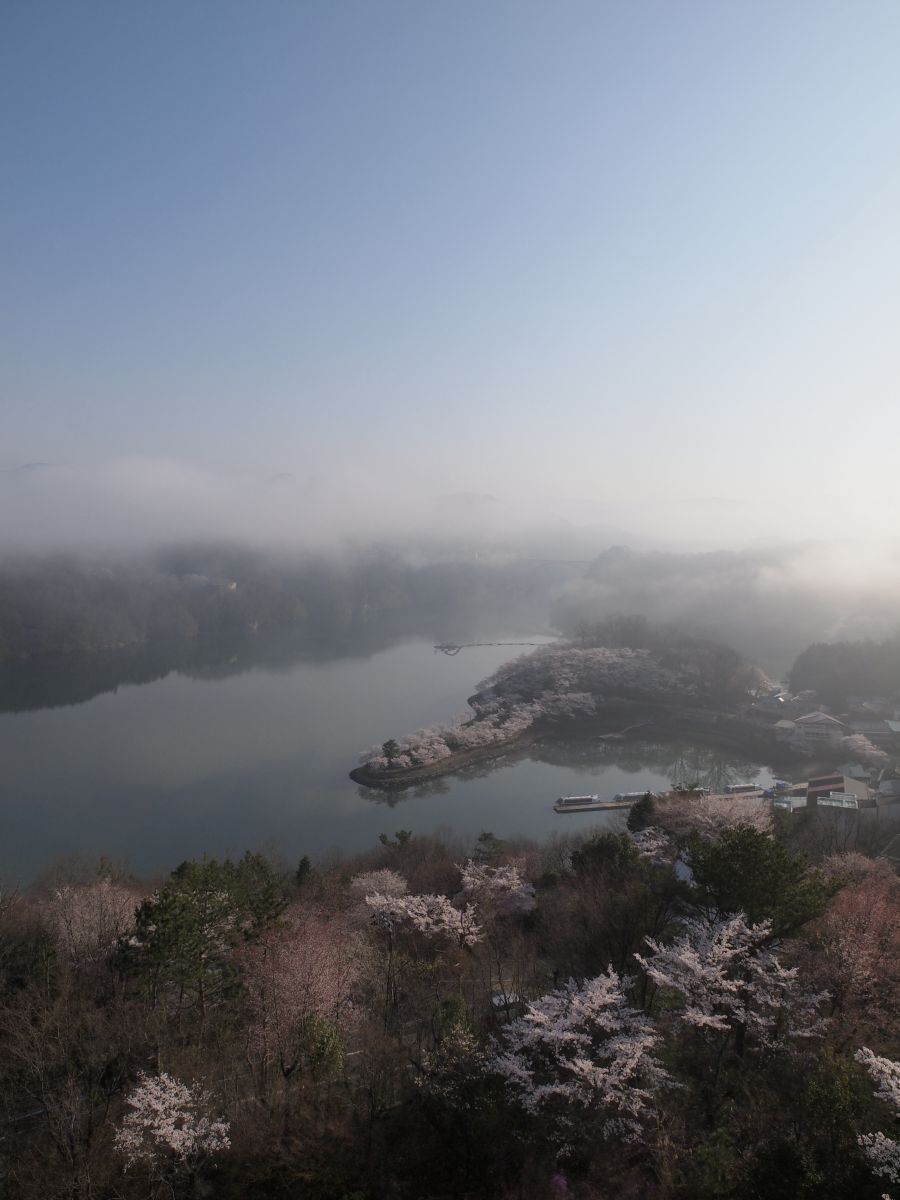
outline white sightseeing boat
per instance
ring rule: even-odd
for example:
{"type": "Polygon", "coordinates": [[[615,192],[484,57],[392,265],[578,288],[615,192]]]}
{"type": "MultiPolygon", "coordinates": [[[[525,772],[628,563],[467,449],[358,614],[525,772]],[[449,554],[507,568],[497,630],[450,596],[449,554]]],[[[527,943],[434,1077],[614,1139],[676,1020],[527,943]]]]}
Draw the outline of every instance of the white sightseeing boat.
{"type": "Polygon", "coordinates": [[[639,792],[618,793],[611,799],[602,799],[596,794],[562,796],[557,799],[553,806],[554,810],[559,813],[568,812],[579,812],[628,808],[648,794],[646,790],[639,792]]]}

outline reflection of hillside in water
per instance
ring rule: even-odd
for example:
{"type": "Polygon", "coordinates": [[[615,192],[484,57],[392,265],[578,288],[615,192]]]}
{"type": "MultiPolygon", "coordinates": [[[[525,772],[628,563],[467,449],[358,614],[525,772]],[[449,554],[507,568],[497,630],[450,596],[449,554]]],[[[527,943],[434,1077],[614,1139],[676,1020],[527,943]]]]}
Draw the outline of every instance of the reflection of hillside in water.
{"type": "Polygon", "coordinates": [[[759,772],[760,764],[736,761],[735,756],[719,748],[696,743],[616,740],[612,741],[594,742],[555,738],[552,742],[547,740],[530,749],[530,757],[552,765],[581,768],[597,774],[611,767],[633,774],[648,770],[667,778],[673,783],[700,786],[714,792],[723,792],[727,786],[751,781],[759,772]]]}
{"type": "Polygon", "coordinates": [[[444,794],[449,791],[448,779],[468,781],[487,777],[498,771],[529,761],[570,769],[599,777],[612,768],[633,775],[649,771],[675,784],[702,787],[714,793],[722,793],[727,786],[754,781],[762,764],[738,760],[720,748],[693,743],[642,740],[603,741],[555,736],[474,764],[444,776],[422,782],[403,790],[385,791],[360,787],[357,794],[369,801],[393,807],[404,800],[444,794]]]}
{"type": "Polygon", "coordinates": [[[302,662],[323,662],[351,658],[367,658],[405,639],[391,626],[373,623],[326,637],[287,630],[226,638],[153,642],[120,650],[78,655],[36,657],[25,662],[0,664],[0,712],[19,712],[81,704],[121,686],[146,684],[161,680],[174,672],[191,679],[212,681],[226,679],[259,668],[271,671],[287,671],[302,662]]]}
{"type": "MultiPolygon", "coordinates": [[[[460,779],[464,777],[461,773],[454,776],[447,776],[428,780],[404,789],[383,790],[370,788],[361,785],[357,787],[357,795],[362,800],[392,808],[405,801],[449,794],[451,790],[448,778],[460,779]]],[[[481,776],[486,776],[490,771],[481,771],[481,776]]],[[[475,775],[466,775],[465,778],[473,778],[475,775]]]]}
{"type": "Polygon", "coordinates": [[[759,773],[760,764],[740,763],[734,761],[733,757],[726,757],[721,750],[694,746],[679,746],[668,772],[671,781],[680,785],[699,786],[713,793],[723,794],[728,786],[751,783],[759,773]]]}

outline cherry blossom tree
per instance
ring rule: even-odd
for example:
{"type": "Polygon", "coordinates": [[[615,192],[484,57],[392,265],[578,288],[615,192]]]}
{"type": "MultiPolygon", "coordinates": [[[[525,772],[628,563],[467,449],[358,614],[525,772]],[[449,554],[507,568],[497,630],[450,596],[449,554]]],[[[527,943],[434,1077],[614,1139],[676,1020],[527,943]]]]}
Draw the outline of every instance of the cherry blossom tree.
{"type": "Polygon", "coordinates": [[[275,1063],[285,1080],[298,1071],[314,1049],[313,1043],[327,1026],[336,1031],[350,1022],[354,1013],[350,995],[361,968],[361,947],[356,936],[339,920],[297,910],[288,914],[282,923],[241,947],[238,958],[242,966],[249,1019],[247,1028],[248,1048],[259,1063],[264,1078],[267,1066],[275,1063]]]}
{"type": "Polygon", "coordinates": [[[229,1124],[209,1115],[209,1096],[196,1085],[187,1085],[167,1073],[155,1075],[140,1074],[137,1083],[127,1095],[125,1101],[128,1109],[115,1135],[115,1147],[123,1156],[128,1167],[144,1163],[156,1168],[168,1163],[179,1165],[193,1165],[202,1159],[216,1156],[230,1147],[229,1124]]]}
{"type": "Polygon", "coordinates": [[[352,878],[349,885],[350,893],[364,902],[366,896],[375,893],[387,896],[396,897],[402,896],[408,893],[408,884],[402,875],[391,869],[385,868],[377,870],[361,873],[352,878]]]}
{"type": "Polygon", "coordinates": [[[863,733],[855,733],[842,738],[840,743],[842,751],[868,765],[873,766],[884,766],[889,760],[889,756],[872,742],[863,733]]]}
{"type": "Polygon", "coordinates": [[[545,1111],[562,1119],[564,1130],[575,1111],[588,1109],[601,1115],[603,1132],[634,1140],[639,1137],[642,1119],[648,1114],[655,1093],[672,1081],[653,1053],[660,1037],[644,1013],[629,1006],[625,992],[631,981],[621,977],[611,967],[607,973],[578,984],[573,981],[527,1005],[526,1014],[507,1025],[490,1067],[504,1078],[515,1099],[531,1113],[545,1111]]]}
{"type": "MultiPolygon", "coordinates": [[[[868,1047],[862,1047],[854,1056],[857,1062],[864,1066],[877,1085],[876,1096],[891,1107],[895,1119],[900,1117],[900,1063],[884,1057],[877,1056],[868,1047]]],[[[858,1140],[875,1173],[895,1183],[900,1182],[900,1143],[880,1132],[861,1135],[858,1140]]]]}
{"type": "Polygon", "coordinates": [[[463,910],[455,908],[447,897],[439,895],[389,896],[374,893],[364,898],[372,913],[374,922],[378,927],[391,931],[406,926],[424,934],[426,937],[451,942],[463,947],[469,947],[481,940],[481,927],[476,921],[476,908],[469,902],[463,910]]]}
{"type": "Polygon", "coordinates": [[[655,826],[649,826],[643,829],[629,832],[629,837],[636,847],[640,857],[655,860],[671,860],[674,852],[672,840],[663,830],[655,826]]]}
{"type": "MultiPolygon", "coordinates": [[[[567,645],[548,645],[506,663],[491,678],[480,684],[480,692],[487,693],[486,698],[505,697],[529,701],[544,696],[587,694],[594,698],[610,696],[655,699],[677,694],[682,697],[697,691],[697,676],[689,671],[665,668],[647,649],[596,647],[584,649],[567,645]]],[[[476,712],[481,701],[480,694],[476,699],[476,712]]]]}
{"type": "Polygon", "coordinates": [[[797,968],[784,968],[771,946],[771,921],[749,926],[743,914],[739,913],[718,920],[698,918],[686,922],[683,934],[667,947],[652,938],[644,939],[653,956],[634,955],[653,983],[679,996],[683,1004],[675,1018],[689,1027],[734,1035],[737,1054],[742,1054],[748,1032],[763,1044],[770,1044],[784,1034],[806,1038],[821,1033],[823,1024],[816,1011],[828,994],[807,992],[800,984],[797,968]]]}
{"type": "Polygon", "coordinates": [[[840,885],[849,884],[857,885],[870,878],[878,878],[896,882],[897,877],[885,859],[874,859],[855,851],[830,854],[819,862],[818,868],[826,879],[837,881],[840,885]]]}
{"type": "Polygon", "coordinates": [[[135,911],[140,899],[130,890],[105,878],[93,883],[80,886],[67,886],[55,890],[45,905],[45,911],[59,953],[74,965],[102,961],[114,948],[118,940],[134,923],[135,911]]]}
{"type": "Polygon", "coordinates": [[[462,880],[462,897],[475,903],[483,926],[483,947],[477,957],[477,966],[485,991],[508,1007],[510,995],[516,995],[522,987],[522,973],[528,959],[523,922],[515,919],[535,910],[535,888],[523,878],[521,865],[515,862],[494,865],[469,859],[460,869],[462,880]]]}
{"type": "Polygon", "coordinates": [[[842,1013],[842,1029],[848,1037],[861,1025],[869,1027],[890,1021],[900,1002],[900,886],[896,876],[886,862],[869,860],[859,854],[833,856],[824,864],[826,871],[847,882],[814,927],[806,956],[807,972],[831,993],[833,1009],[842,1013]]]}
{"type": "Polygon", "coordinates": [[[531,911],[535,908],[534,887],[524,880],[520,866],[514,863],[497,866],[477,863],[470,859],[460,868],[462,879],[462,893],[468,899],[476,903],[480,912],[495,916],[515,915],[531,911]]]}
{"type": "Polygon", "coordinates": [[[749,826],[763,833],[770,833],[774,824],[773,809],[770,802],[747,796],[712,796],[697,792],[680,792],[654,797],[654,821],[661,830],[682,843],[694,832],[707,839],[718,840],[724,831],[741,826],[749,826]]]}

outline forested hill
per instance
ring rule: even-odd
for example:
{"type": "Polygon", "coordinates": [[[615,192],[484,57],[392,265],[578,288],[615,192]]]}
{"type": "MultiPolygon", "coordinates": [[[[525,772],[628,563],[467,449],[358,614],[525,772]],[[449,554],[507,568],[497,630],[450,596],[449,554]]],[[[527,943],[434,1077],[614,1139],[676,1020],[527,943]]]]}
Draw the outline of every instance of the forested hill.
{"type": "Polygon", "coordinates": [[[551,611],[552,623],[567,637],[574,637],[618,613],[637,614],[656,624],[672,623],[699,636],[714,638],[729,645],[780,679],[803,648],[813,641],[826,639],[832,630],[840,628],[848,638],[884,638],[895,631],[900,595],[894,582],[888,583],[879,575],[848,575],[834,551],[822,546],[800,545],[698,553],[663,551],[644,552],[620,546],[602,551],[584,574],[561,589],[551,611]]]}
{"type": "Polygon", "coordinates": [[[327,642],[375,622],[399,635],[461,639],[485,632],[546,630],[551,591],[567,568],[526,560],[485,563],[474,558],[420,562],[380,549],[329,555],[272,556],[237,547],[179,548],[144,557],[121,560],[63,556],[0,563],[0,663],[29,659],[42,655],[86,654],[183,639],[225,639],[279,630],[296,630],[327,642]]]}
{"type": "Polygon", "coordinates": [[[791,689],[797,691],[812,688],[823,701],[839,708],[846,707],[848,696],[856,695],[892,698],[900,693],[900,636],[880,641],[867,640],[850,642],[818,643],[811,645],[798,656],[790,672],[789,680],[791,689]]]}

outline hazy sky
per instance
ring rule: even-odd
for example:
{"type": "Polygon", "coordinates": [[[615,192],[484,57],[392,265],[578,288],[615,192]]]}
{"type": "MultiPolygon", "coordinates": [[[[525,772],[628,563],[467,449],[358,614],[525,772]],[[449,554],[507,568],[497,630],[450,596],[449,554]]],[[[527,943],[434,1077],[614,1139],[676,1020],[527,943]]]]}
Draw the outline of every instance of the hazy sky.
{"type": "Polygon", "coordinates": [[[5,0],[0,9],[2,151],[1,467],[47,461],[60,473],[42,508],[34,493],[48,472],[6,475],[1,533],[18,499],[62,525],[90,492],[88,524],[122,500],[173,524],[200,510],[228,512],[224,497],[290,472],[300,507],[330,480],[363,511],[428,493],[474,491],[688,540],[891,532],[900,481],[894,462],[900,426],[900,11],[898,0],[711,0],[356,2],[5,0]]]}

